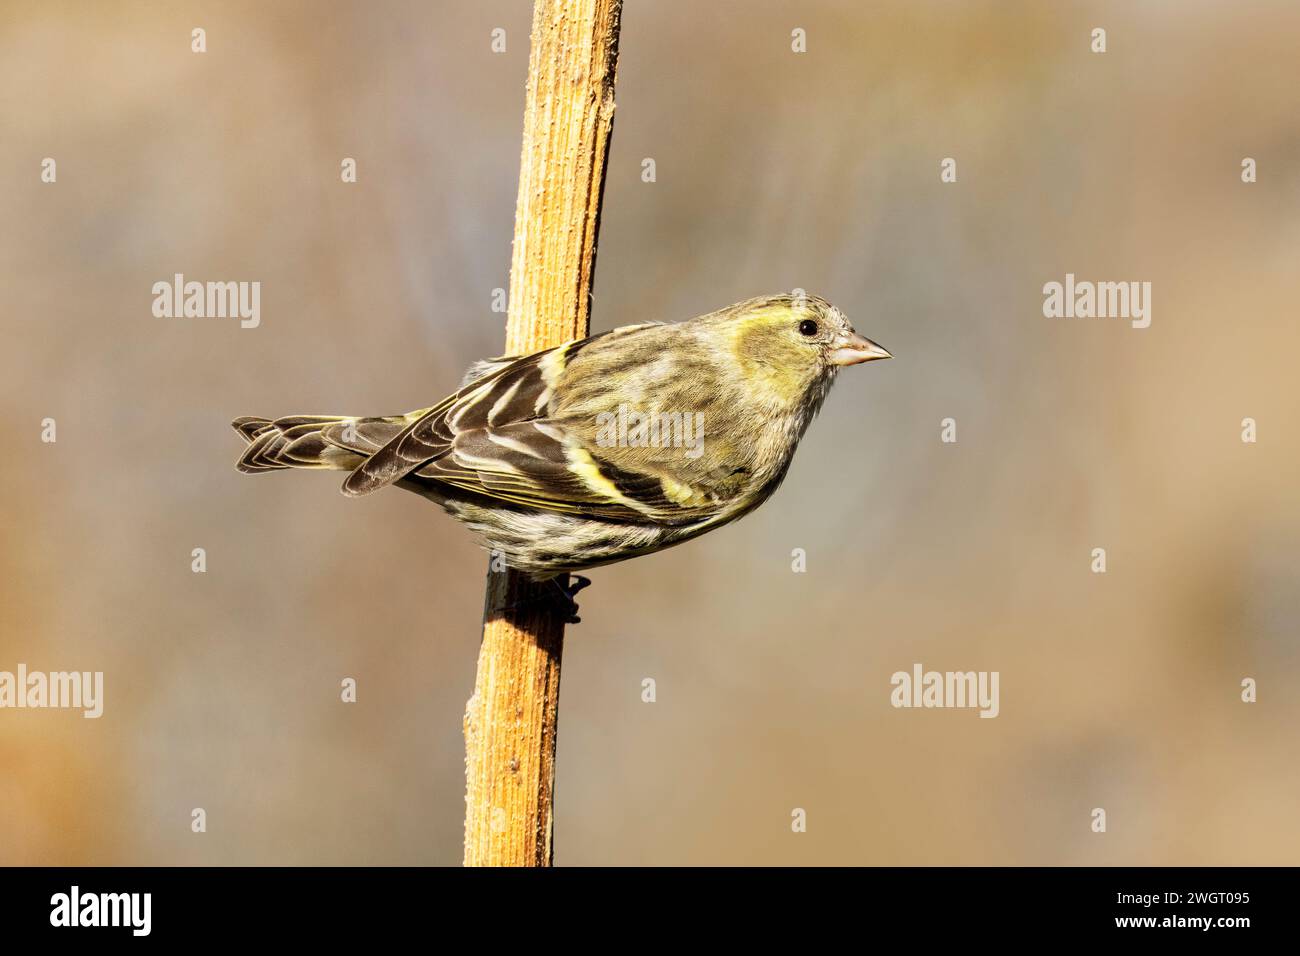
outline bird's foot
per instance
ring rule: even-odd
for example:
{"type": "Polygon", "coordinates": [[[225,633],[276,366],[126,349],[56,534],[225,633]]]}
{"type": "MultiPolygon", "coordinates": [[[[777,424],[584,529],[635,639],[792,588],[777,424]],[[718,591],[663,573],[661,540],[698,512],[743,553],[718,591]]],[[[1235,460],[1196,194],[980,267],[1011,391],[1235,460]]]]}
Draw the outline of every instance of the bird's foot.
{"type": "Polygon", "coordinates": [[[534,591],[530,597],[498,607],[498,611],[517,610],[521,608],[545,604],[550,606],[563,615],[565,624],[580,624],[579,606],[574,596],[591,584],[591,580],[583,575],[571,574],[567,587],[561,584],[558,578],[548,578],[545,587],[534,591]]]}
{"type": "Polygon", "coordinates": [[[565,615],[565,623],[570,624],[581,623],[578,614],[579,606],[575,598],[577,594],[592,583],[590,579],[580,574],[572,574],[569,578],[567,587],[560,584],[558,578],[552,578],[549,583],[555,588],[557,606],[565,615]]]}

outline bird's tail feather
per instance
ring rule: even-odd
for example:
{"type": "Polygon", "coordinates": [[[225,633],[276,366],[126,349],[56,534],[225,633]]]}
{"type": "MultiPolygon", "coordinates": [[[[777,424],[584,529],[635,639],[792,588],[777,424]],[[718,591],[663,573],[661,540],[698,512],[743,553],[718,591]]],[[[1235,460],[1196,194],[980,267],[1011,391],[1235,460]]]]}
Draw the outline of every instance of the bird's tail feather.
{"type": "Polygon", "coordinates": [[[387,418],[361,418],[342,416],[290,416],[273,420],[251,416],[234,419],[232,425],[248,443],[237,464],[238,471],[251,474],[290,468],[351,471],[400,432],[407,423],[406,415],[387,418]]]}

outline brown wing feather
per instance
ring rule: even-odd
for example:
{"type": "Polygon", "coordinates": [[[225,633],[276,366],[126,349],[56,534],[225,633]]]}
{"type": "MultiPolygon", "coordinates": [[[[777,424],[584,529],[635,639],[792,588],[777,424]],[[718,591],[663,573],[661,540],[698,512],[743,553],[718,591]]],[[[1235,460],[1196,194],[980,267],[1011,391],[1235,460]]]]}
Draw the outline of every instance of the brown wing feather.
{"type": "Polygon", "coordinates": [[[506,423],[533,419],[542,416],[555,374],[553,368],[562,366],[563,356],[591,340],[582,340],[516,360],[463,387],[415,420],[358,467],[344,483],[343,492],[351,496],[364,495],[397,481],[448,452],[459,432],[488,426],[489,421],[506,423]]]}
{"type": "MultiPolygon", "coordinates": [[[[684,524],[714,515],[725,505],[743,477],[734,474],[697,476],[692,489],[685,489],[652,462],[622,461],[619,465],[566,426],[566,422],[552,417],[552,393],[568,365],[581,350],[608,335],[620,336],[649,326],[624,328],[508,362],[494,363],[494,370],[466,386],[391,437],[349,476],[343,487],[346,494],[361,495],[411,476],[513,504],[560,513],[575,513],[617,521],[684,524]]],[[[329,441],[336,441],[336,426],[324,432],[329,441]]]]}

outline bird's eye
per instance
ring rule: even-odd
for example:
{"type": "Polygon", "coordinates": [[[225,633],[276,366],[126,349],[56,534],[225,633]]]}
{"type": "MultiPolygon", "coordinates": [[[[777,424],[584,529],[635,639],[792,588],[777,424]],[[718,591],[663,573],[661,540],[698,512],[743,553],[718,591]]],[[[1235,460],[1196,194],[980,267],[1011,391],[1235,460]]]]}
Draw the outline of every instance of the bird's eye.
{"type": "Polygon", "coordinates": [[[799,332],[806,337],[811,337],[817,335],[819,330],[818,324],[814,320],[806,319],[799,323],[799,332]]]}

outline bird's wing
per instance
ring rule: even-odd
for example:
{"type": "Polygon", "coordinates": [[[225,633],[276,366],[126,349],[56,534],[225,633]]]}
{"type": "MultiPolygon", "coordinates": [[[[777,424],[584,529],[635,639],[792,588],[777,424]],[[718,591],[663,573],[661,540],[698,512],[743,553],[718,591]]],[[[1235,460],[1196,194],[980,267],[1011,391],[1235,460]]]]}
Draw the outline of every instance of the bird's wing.
{"type": "Polygon", "coordinates": [[[658,521],[665,504],[659,483],[652,475],[622,470],[570,441],[567,431],[548,420],[539,420],[496,427],[468,429],[457,434],[449,453],[425,464],[413,475],[512,504],[556,512],[632,522],[658,521]]]}
{"type": "Polygon", "coordinates": [[[344,493],[353,496],[364,495],[397,481],[434,459],[449,453],[457,434],[464,430],[537,418],[543,413],[552,385],[564,363],[565,354],[591,340],[581,340],[496,366],[495,370],[462,386],[457,392],[420,414],[349,475],[343,486],[344,493]]]}
{"type": "Polygon", "coordinates": [[[611,461],[614,456],[591,444],[589,433],[569,422],[549,416],[552,393],[567,366],[582,349],[603,336],[594,336],[504,364],[419,416],[350,474],[344,485],[345,494],[363,495],[409,476],[433,481],[510,504],[621,521],[678,524],[714,515],[728,500],[736,480],[735,475],[695,476],[688,488],[653,462],[611,461]]]}

